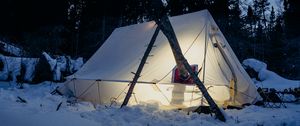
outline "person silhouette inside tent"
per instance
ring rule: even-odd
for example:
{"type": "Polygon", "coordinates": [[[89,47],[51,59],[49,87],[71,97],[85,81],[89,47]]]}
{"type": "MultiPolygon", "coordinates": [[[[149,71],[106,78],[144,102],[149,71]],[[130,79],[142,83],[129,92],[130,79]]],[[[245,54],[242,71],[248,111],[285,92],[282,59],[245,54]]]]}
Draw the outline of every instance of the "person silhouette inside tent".
{"type": "MultiPolygon", "coordinates": [[[[181,67],[175,67],[173,70],[173,74],[172,81],[174,84],[173,90],[172,91],[172,95],[171,104],[174,105],[179,106],[183,106],[184,100],[184,95],[186,88],[187,85],[193,85],[194,83],[194,82],[190,75],[185,69],[182,65],[181,67]]],[[[197,72],[197,65],[191,65],[192,69],[196,72],[197,72]]]]}

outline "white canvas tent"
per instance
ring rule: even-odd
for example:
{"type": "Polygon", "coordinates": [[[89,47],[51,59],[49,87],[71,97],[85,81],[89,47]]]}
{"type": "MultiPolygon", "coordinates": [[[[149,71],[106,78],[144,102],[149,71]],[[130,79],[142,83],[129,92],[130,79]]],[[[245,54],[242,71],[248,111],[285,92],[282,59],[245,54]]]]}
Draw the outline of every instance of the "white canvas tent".
{"type": "MultiPolygon", "coordinates": [[[[243,68],[221,32],[219,30],[211,15],[206,9],[202,11],[196,12],[179,16],[171,17],[169,19],[173,27],[183,53],[190,64],[197,65],[200,70],[198,76],[205,85],[210,95],[218,105],[226,107],[228,105],[239,106],[248,103],[253,104],[259,97],[259,96],[253,83],[243,68]]],[[[66,87],[71,90],[76,97],[96,103],[109,105],[114,104],[120,105],[123,101],[130,84],[134,76],[133,72],[135,72],[140,63],[140,60],[143,56],[149,42],[157,26],[153,20],[149,22],[132,25],[115,29],[111,35],[90,59],[85,63],[81,69],[71,76],[67,77],[69,81],[66,82],[66,87]]],[[[134,89],[132,97],[129,102],[130,105],[145,103],[154,103],[158,105],[162,108],[188,108],[207,103],[198,88],[194,85],[188,85],[172,83],[172,71],[176,65],[171,48],[164,34],[160,31],[155,42],[155,47],[151,50],[151,55],[147,60],[137,84],[134,89]]]]}

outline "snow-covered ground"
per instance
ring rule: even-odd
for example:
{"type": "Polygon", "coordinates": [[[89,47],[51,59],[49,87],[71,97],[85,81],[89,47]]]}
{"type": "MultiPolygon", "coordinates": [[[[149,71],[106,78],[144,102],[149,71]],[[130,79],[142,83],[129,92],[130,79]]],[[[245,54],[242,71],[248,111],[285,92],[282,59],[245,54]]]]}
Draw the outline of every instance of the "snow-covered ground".
{"type": "Polygon", "coordinates": [[[108,126],[112,125],[117,126],[143,126],[147,125],[152,126],[173,126],[188,125],[186,126],[195,125],[203,125],[207,126],[214,125],[229,125],[227,126],[236,125],[244,125],[253,126],[262,125],[266,126],[270,125],[287,126],[295,126],[300,125],[300,104],[287,104],[287,108],[266,108],[255,106],[248,106],[241,110],[225,110],[227,118],[227,122],[220,122],[209,115],[192,113],[187,114],[187,112],[174,110],[172,111],[159,110],[155,105],[143,105],[127,107],[122,109],[115,107],[95,106],[88,102],[79,102],[72,105],[68,103],[66,98],[62,96],[49,94],[55,89],[55,87],[63,84],[54,84],[49,82],[45,82],[38,85],[24,85],[25,89],[10,88],[7,82],[0,82],[0,126],[103,126],[108,126]],[[18,96],[26,101],[28,103],[15,102],[18,101],[18,96]],[[60,109],[56,112],[57,106],[62,102],[60,109]]]}

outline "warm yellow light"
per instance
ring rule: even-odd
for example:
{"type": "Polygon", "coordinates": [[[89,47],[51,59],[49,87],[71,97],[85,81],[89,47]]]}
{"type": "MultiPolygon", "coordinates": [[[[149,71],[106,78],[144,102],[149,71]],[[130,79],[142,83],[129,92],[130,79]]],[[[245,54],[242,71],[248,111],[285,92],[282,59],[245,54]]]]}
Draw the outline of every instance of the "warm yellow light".
{"type": "Polygon", "coordinates": [[[148,23],[147,24],[146,28],[149,29],[155,28],[153,27],[157,24],[153,21],[152,21],[148,23]]]}

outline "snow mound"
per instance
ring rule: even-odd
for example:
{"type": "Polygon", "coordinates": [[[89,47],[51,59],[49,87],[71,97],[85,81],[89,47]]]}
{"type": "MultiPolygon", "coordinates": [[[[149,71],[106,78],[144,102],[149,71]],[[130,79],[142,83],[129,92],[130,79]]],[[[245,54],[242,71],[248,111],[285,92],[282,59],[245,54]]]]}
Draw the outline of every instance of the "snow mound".
{"type": "Polygon", "coordinates": [[[247,66],[254,69],[257,73],[258,72],[261,70],[267,69],[267,64],[265,64],[265,63],[255,59],[250,59],[252,58],[248,59],[247,59],[243,61],[243,65],[246,66],[247,66]]]}
{"type": "Polygon", "coordinates": [[[300,81],[296,80],[292,80],[286,79],[280,76],[274,72],[267,70],[267,64],[261,61],[254,59],[250,58],[243,61],[243,65],[246,67],[249,67],[256,71],[258,73],[258,77],[260,81],[256,80],[254,81],[256,85],[256,86],[264,88],[273,88],[279,91],[284,91],[282,90],[292,88],[296,88],[300,87],[300,81]]]}

